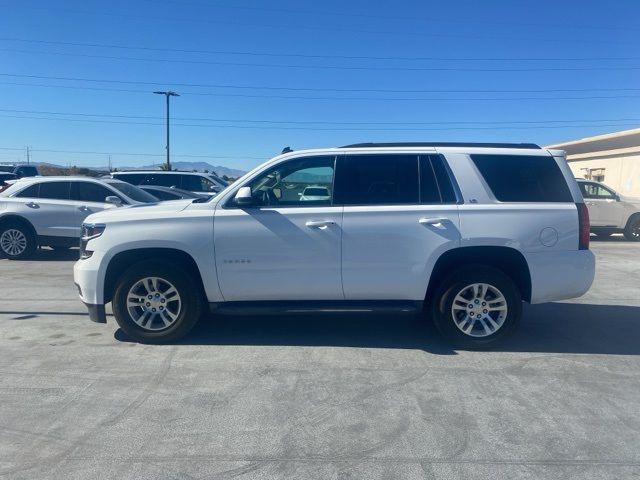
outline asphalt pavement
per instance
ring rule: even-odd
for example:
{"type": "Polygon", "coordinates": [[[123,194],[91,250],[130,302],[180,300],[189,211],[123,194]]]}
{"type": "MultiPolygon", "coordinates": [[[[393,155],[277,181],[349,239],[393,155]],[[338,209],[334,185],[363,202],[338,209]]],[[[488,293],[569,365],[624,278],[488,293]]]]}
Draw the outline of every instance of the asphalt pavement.
{"type": "Polygon", "coordinates": [[[519,333],[496,350],[488,352],[455,351],[427,323],[415,317],[382,315],[232,316],[201,322],[190,336],[176,345],[152,346],[132,343],[109,316],[107,325],[90,323],[72,281],[72,266],[78,250],[60,253],[42,249],[33,261],[0,261],[0,478],[21,479],[395,479],[615,479],[640,478],[640,245],[617,236],[591,244],[597,258],[597,278],[589,294],[573,301],[527,306],[519,333]]]}

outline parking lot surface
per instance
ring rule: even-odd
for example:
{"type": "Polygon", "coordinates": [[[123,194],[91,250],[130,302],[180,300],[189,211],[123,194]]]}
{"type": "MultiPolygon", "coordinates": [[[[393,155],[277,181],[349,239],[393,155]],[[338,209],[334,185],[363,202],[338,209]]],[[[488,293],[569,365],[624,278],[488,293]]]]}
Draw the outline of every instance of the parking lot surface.
{"type": "Polygon", "coordinates": [[[568,302],[528,306],[518,334],[493,352],[452,351],[428,323],[410,316],[366,315],[319,315],[271,317],[219,317],[200,323],[188,338],[175,345],[152,346],[130,343],[110,315],[108,326],[90,323],[72,282],[72,266],[78,251],[59,253],[43,249],[33,261],[0,263],[0,479],[269,479],[273,478],[374,479],[533,478],[537,479],[640,478],[640,245],[617,236],[591,244],[597,258],[596,282],[587,296],[568,302]]]}

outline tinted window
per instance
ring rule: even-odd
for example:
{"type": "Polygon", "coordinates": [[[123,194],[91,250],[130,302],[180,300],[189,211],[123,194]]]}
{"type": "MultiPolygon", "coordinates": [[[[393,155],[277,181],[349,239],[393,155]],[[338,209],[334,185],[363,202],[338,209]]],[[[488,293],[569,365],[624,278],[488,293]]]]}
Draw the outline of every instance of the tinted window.
{"type": "Polygon", "coordinates": [[[473,161],[492,191],[497,200],[504,202],[573,202],[572,197],[561,171],[553,157],[549,156],[502,155],[470,155],[473,161]]]}
{"type": "Polygon", "coordinates": [[[161,200],[174,200],[182,198],[181,196],[175,193],[165,191],[163,190],[153,189],[145,190],[148,194],[149,193],[157,198],[161,200]]]}
{"type": "Polygon", "coordinates": [[[39,188],[40,184],[33,184],[20,192],[20,193],[16,194],[16,197],[25,198],[38,198],[39,196],[39,188]]]}
{"type": "Polygon", "coordinates": [[[334,170],[334,156],[325,156],[323,157],[308,157],[292,160],[279,164],[256,178],[250,183],[255,204],[261,206],[305,206],[328,205],[332,203],[333,176],[334,170]],[[308,187],[323,188],[323,198],[317,199],[304,197],[303,194],[308,187]]]}
{"type": "Polygon", "coordinates": [[[355,155],[341,158],[336,178],[336,203],[347,205],[376,205],[415,204],[419,203],[419,186],[418,157],[414,155],[355,155]]]}
{"type": "Polygon", "coordinates": [[[117,173],[112,175],[113,177],[120,180],[130,183],[134,185],[139,185],[145,180],[146,174],[142,173],[117,173]]]}
{"type": "Polygon", "coordinates": [[[14,174],[8,173],[0,173],[0,181],[10,180],[14,180],[18,178],[18,176],[14,174]]]}
{"type": "Polygon", "coordinates": [[[80,201],[105,203],[106,197],[115,195],[112,191],[99,184],[90,182],[74,182],[75,192],[72,193],[72,198],[76,199],[80,201]]]}
{"type": "Polygon", "coordinates": [[[610,190],[606,188],[601,185],[595,183],[591,183],[579,182],[580,189],[584,198],[588,198],[595,199],[599,198],[606,199],[611,199],[615,198],[615,194],[610,190]]]}
{"type": "Polygon", "coordinates": [[[228,186],[228,182],[227,182],[223,179],[215,175],[211,174],[209,174],[208,177],[213,180],[213,182],[217,184],[221,187],[223,187],[223,188],[228,186]]]}
{"type": "Polygon", "coordinates": [[[424,204],[430,204],[441,203],[441,198],[439,189],[432,163],[428,156],[420,156],[420,202],[424,204]]]}
{"type": "Polygon", "coordinates": [[[114,188],[128,197],[135,201],[143,203],[157,203],[158,199],[154,196],[131,184],[118,181],[108,181],[107,183],[114,188]]]}
{"type": "Polygon", "coordinates": [[[148,174],[144,180],[143,185],[152,185],[170,187],[180,187],[180,175],[172,174],[148,174]]]}
{"type": "Polygon", "coordinates": [[[15,169],[15,167],[11,166],[4,166],[0,165],[0,171],[4,172],[13,173],[15,169]]]}
{"type": "Polygon", "coordinates": [[[59,182],[55,181],[53,182],[42,182],[40,185],[39,198],[43,199],[70,200],[70,182],[59,182]]]}
{"type": "Polygon", "coordinates": [[[20,176],[23,177],[37,176],[39,173],[36,167],[32,166],[20,166],[16,168],[15,173],[20,176]]]}
{"type": "Polygon", "coordinates": [[[439,190],[442,198],[442,203],[456,203],[457,199],[455,191],[452,183],[452,179],[450,173],[445,165],[445,161],[441,155],[432,155],[430,158],[434,172],[435,172],[439,190]]]}
{"type": "Polygon", "coordinates": [[[182,175],[182,188],[194,192],[213,192],[218,191],[222,188],[220,186],[215,184],[212,180],[206,177],[197,175],[182,175]]]}

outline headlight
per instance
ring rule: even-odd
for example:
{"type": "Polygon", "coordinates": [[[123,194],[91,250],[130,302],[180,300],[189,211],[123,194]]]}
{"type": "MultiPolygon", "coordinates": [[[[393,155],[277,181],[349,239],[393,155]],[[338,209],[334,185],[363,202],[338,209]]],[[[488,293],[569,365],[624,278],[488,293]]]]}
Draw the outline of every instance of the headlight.
{"type": "Polygon", "coordinates": [[[93,224],[83,223],[82,226],[80,244],[80,259],[86,259],[92,256],[93,252],[86,249],[88,241],[100,237],[103,233],[107,226],[103,224],[93,224]]]}

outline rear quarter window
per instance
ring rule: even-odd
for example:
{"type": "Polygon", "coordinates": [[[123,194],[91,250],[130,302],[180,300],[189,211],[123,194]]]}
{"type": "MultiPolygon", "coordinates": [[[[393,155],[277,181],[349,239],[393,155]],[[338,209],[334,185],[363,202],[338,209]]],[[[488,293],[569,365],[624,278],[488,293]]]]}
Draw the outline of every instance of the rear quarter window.
{"type": "Polygon", "coordinates": [[[492,191],[497,200],[501,202],[574,202],[563,175],[554,158],[550,156],[516,155],[495,155],[475,154],[470,157],[492,191]]]}

